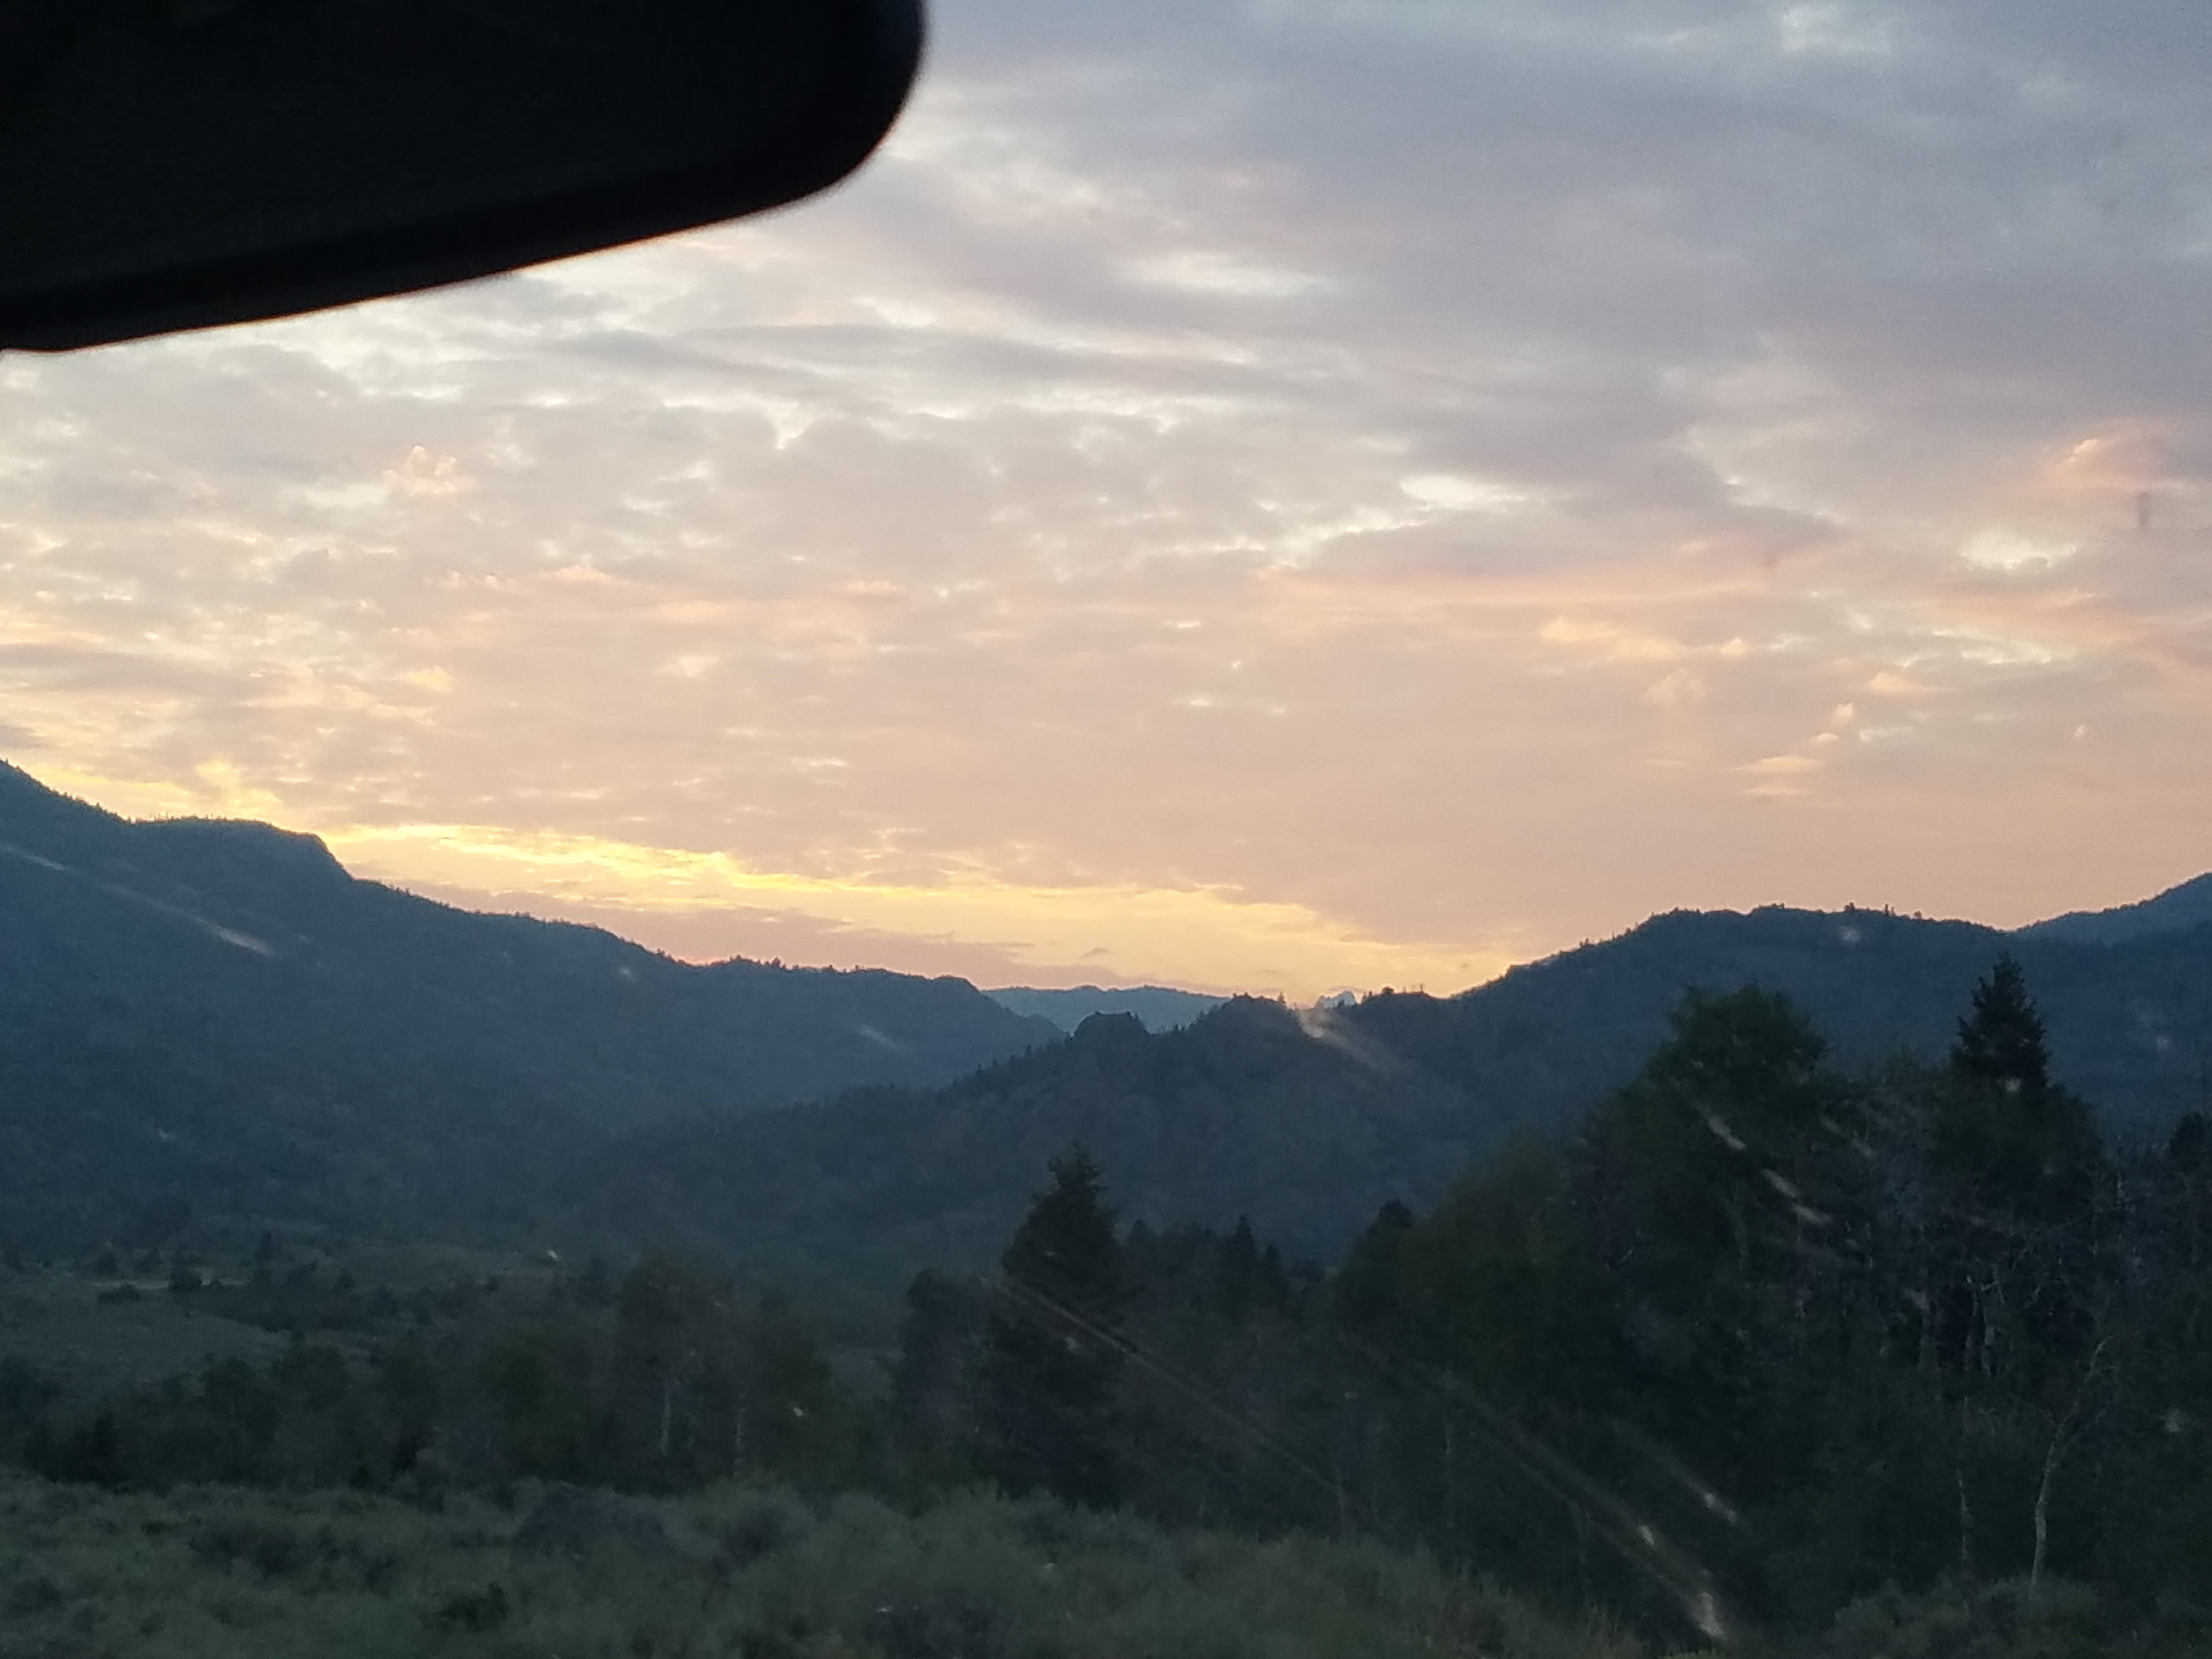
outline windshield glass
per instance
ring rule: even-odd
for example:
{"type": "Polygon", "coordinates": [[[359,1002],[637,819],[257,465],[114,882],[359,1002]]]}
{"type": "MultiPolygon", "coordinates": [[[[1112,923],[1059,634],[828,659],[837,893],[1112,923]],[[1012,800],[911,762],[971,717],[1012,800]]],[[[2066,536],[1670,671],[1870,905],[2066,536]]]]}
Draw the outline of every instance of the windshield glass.
{"type": "Polygon", "coordinates": [[[0,1606],[56,1652],[310,1651],[360,1628],[391,1650],[536,1654],[2166,1654],[2212,1650],[2212,1086],[2207,516],[2208,33],[2188,6],[1615,0],[1067,6],[945,0],[913,100],[878,155],[836,191],[776,214],[410,298],[0,366],[0,1606]]]}

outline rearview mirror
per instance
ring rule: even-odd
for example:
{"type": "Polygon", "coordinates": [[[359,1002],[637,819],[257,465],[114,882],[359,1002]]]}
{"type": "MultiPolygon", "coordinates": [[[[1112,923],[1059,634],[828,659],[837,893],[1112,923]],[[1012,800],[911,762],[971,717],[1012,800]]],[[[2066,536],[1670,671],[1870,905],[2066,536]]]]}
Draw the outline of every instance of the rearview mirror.
{"type": "Polygon", "coordinates": [[[886,132],[913,82],[921,41],[921,0],[0,0],[0,346],[54,350],[284,314],[462,280],[775,207],[821,190],[856,167],[886,132]]]}

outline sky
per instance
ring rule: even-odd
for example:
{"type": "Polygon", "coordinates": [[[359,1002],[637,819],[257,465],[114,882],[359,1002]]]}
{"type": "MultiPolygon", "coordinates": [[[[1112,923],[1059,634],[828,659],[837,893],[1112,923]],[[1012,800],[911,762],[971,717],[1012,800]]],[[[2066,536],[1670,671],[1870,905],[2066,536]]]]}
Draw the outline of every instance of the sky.
{"type": "Polygon", "coordinates": [[[2197,0],[1915,0],[1909,5],[1695,0],[941,0],[917,94],[883,150],[847,185],[782,213],[476,284],[315,316],[61,356],[0,357],[0,757],[119,812],[252,816],[321,835],[352,870],[461,904],[593,921],[670,952],[962,974],[988,985],[1165,982],[1304,996],[1390,984],[1449,991],[1672,908],[1878,905],[2004,924],[2138,898],[2212,865],[2212,16],[2197,0]]]}

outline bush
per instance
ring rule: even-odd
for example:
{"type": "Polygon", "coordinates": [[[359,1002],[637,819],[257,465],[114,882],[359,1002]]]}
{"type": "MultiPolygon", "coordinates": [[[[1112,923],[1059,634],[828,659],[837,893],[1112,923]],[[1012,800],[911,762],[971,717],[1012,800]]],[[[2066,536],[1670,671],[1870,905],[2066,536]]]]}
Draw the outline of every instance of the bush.
{"type": "Polygon", "coordinates": [[[206,1486],[121,1494],[0,1475],[0,1529],[12,1556],[0,1597],[4,1642],[29,1652],[100,1653],[122,1659],[285,1659],[296,1654],[608,1659],[686,1654],[797,1659],[1632,1659],[1636,1649],[1601,1629],[1569,1630],[1496,1590],[1373,1544],[1258,1543],[1213,1533],[1171,1534],[1129,1517],[971,1492],[915,1516],[853,1496],[813,1506],[785,1491],[726,1485],[679,1500],[619,1499],[652,1512],[666,1534],[701,1540],[696,1553],[595,1547],[580,1556],[529,1548],[517,1538],[536,1505],[521,1492],[511,1512],[460,1493],[436,1515],[390,1498],[349,1492],[284,1496],[206,1486]]]}
{"type": "Polygon", "coordinates": [[[2169,1659],[2183,1654],[2212,1652],[2212,1626],[2193,1610],[2175,1602],[2148,1620],[2103,1603],[2091,1590],[2077,1585],[2047,1582],[2032,1596],[2025,1580],[2012,1579],[1966,1589],[1949,1584],[1916,1596],[1892,1589],[1856,1601],[1841,1609],[1826,1635],[1796,1650],[1808,1659],[2169,1659]]]}

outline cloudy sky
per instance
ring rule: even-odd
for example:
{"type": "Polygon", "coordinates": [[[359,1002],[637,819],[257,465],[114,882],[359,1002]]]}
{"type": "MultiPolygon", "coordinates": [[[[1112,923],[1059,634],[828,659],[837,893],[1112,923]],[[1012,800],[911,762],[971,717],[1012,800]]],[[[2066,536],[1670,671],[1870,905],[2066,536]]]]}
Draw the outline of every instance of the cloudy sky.
{"type": "Polygon", "coordinates": [[[2212,866],[2212,16],[2197,0],[1913,0],[1910,5],[1696,0],[941,0],[922,85],[886,149],[847,187],[784,214],[474,286],[303,319],[57,357],[0,358],[0,757],[119,811],[246,814],[322,834],[353,869],[467,903],[594,919],[672,951],[961,972],[987,983],[1149,980],[1306,994],[1390,983],[1449,989],[1671,907],[1879,904],[2002,923],[2137,897],[2212,866]]]}

